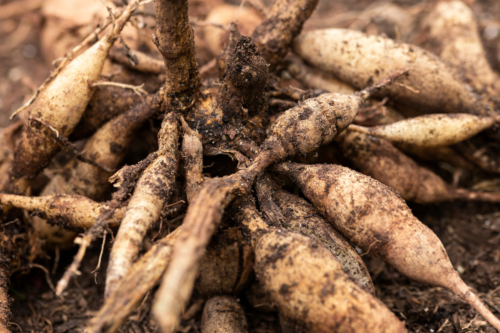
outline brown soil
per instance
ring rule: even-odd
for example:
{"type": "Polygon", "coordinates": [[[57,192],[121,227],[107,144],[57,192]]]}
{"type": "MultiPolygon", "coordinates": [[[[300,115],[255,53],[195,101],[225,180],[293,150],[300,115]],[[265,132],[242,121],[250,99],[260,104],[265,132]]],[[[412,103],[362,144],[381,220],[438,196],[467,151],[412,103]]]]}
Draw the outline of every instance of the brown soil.
{"type": "MultiPolygon", "coordinates": [[[[19,258],[14,254],[17,272],[11,276],[9,292],[12,299],[12,332],[85,332],[85,322],[99,309],[103,302],[105,270],[111,245],[109,237],[105,245],[101,268],[95,279],[93,271],[97,266],[102,245],[100,241],[95,242],[88,251],[80,269],[81,275],[73,279],[62,298],[57,298],[49,285],[58,281],[76,253],[77,247],[60,253],[60,258],[52,251],[38,257],[30,268],[30,255],[38,252],[38,246],[30,236],[29,231],[20,221],[1,221],[0,232],[17,237],[15,250],[23,252],[19,258]],[[49,270],[47,275],[42,268],[49,270]]],[[[435,231],[445,246],[451,260],[465,282],[471,286],[492,310],[495,315],[500,316],[500,205],[455,202],[436,205],[409,205],[417,217],[435,231]]],[[[409,332],[495,332],[470,307],[446,290],[420,284],[409,280],[379,260],[366,256],[365,260],[372,276],[378,296],[400,319],[405,321],[409,332]]],[[[35,11],[0,22],[0,127],[8,126],[8,116],[23,103],[47,76],[50,70],[42,56],[39,32],[44,21],[40,11],[35,11]]],[[[305,26],[306,30],[324,25],[325,18],[333,17],[337,14],[360,11],[372,4],[372,0],[340,1],[322,0],[316,12],[305,26]]],[[[153,297],[151,292],[122,328],[120,332],[157,332],[157,325],[150,315],[150,308],[153,297]]],[[[252,308],[242,292],[240,296],[245,309],[251,332],[281,332],[277,313],[260,313],[252,308]]],[[[494,0],[467,0],[481,19],[481,29],[487,28],[489,20],[500,17],[500,5],[494,0]]],[[[197,311],[193,317],[183,321],[179,332],[200,332],[201,311],[197,311]]],[[[211,5],[223,1],[193,0],[191,6],[192,13],[202,18],[211,5]]],[[[498,54],[499,36],[485,40],[492,64],[500,70],[499,61],[493,54],[498,54]]],[[[481,174],[466,174],[461,182],[468,184],[488,176],[481,174]]],[[[406,6],[414,5],[420,1],[413,0],[399,0],[393,2],[406,6]]],[[[348,27],[353,20],[346,19],[330,26],[348,27]]],[[[158,232],[158,225],[150,232],[145,249],[158,232]]],[[[214,175],[228,173],[211,167],[204,170],[214,175]]],[[[209,157],[204,164],[209,166],[218,159],[209,157]]],[[[377,29],[376,24],[368,22],[366,29],[377,29]]],[[[195,294],[192,300],[194,305],[199,297],[195,294]]],[[[0,6],[10,1],[0,0],[0,6]]],[[[182,214],[182,209],[178,209],[174,214],[182,214]]],[[[154,142],[154,137],[146,140],[154,142]]],[[[452,178],[447,173],[447,181],[452,178]]],[[[130,155],[137,151],[132,149],[130,155]]]]}

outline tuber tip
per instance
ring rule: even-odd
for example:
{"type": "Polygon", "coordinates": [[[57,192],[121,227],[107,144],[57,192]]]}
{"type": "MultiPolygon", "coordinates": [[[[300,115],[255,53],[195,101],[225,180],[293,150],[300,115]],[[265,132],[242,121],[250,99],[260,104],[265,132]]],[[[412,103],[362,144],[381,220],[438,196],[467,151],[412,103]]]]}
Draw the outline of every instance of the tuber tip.
{"type": "Polygon", "coordinates": [[[456,272],[456,278],[451,280],[457,280],[453,286],[450,290],[470,305],[489,323],[500,333],[500,320],[488,309],[477,295],[471,291],[469,287],[465,283],[458,275],[456,272]]]}

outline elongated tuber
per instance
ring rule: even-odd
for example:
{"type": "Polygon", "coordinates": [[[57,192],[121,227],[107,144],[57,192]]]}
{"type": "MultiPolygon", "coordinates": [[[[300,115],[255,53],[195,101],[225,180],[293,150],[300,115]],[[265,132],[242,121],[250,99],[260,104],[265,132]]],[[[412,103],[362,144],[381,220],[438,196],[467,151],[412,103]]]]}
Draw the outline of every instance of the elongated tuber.
{"type": "MultiPolygon", "coordinates": [[[[100,214],[107,207],[107,203],[98,203],[85,197],[77,195],[52,195],[40,197],[30,197],[0,193],[0,204],[28,210],[56,225],[66,229],[72,230],[87,229],[93,226],[96,219],[100,214]]],[[[110,226],[117,226],[123,217],[124,209],[117,209],[110,222],[110,226]]]]}
{"type": "Polygon", "coordinates": [[[330,222],[349,240],[371,254],[385,261],[406,276],[417,281],[447,288],[472,306],[496,329],[500,331],[500,322],[463,281],[451,263],[444,247],[438,237],[426,226],[413,216],[407,205],[395,191],[370,177],[337,165],[319,165],[309,166],[292,163],[281,163],[276,170],[292,178],[300,187],[306,196],[330,222]]]}
{"type": "Polygon", "coordinates": [[[403,120],[387,125],[371,127],[351,126],[352,129],[357,131],[387,139],[403,149],[407,147],[430,148],[446,146],[452,145],[465,140],[475,135],[481,131],[494,125],[496,121],[494,117],[478,116],[467,114],[431,114],[403,120]]]}
{"type": "Polygon", "coordinates": [[[52,158],[60,148],[54,137],[68,137],[76,126],[86,108],[94,89],[92,85],[98,79],[109,50],[130,17],[139,4],[138,0],[129,4],[113,26],[111,32],[68,64],[49,84],[40,94],[30,108],[30,122],[24,129],[21,140],[16,147],[14,156],[13,175],[16,178],[24,177],[28,179],[32,179],[49,164],[52,158]]]}
{"type": "Polygon", "coordinates": [[[201,333],[244,333],[248,332],[248,326],[244,311],[238,301],[232,297],[224,296],[218,296],[212,298],[206,302],[203,312],[201,326],[201,333]]]}
{"type": "Polygon", "coordinates": [[[315,207],[299,197],[280,189],[275,189],[272,194],[272,198],[281,210],[284,218],[282,222],[283,229],[299,233],[317,240],[320,243],[327,248],[342,265],[343,269],[351,278],[355,282],[366,291],[375,295],[375,289],[369,273],[363,261],[356,251],[341,234],[319,215],[315,207]]]}
{"type": "Polygon", "coordinates": [[[473,192],[463,189],[453,187],[447,183],[440,177],[429,169],[419,166],[416,162],[393,146],[386,140],[348,129],[337,140],[341,144],[344,156],[350,159],[361,172],[372,177],[397,191],[403,199],[423,203],[434,203],[458,199],[483,201],[500,202],[500,195],[492,193],[480,192],[473,192]]]}
{"type": "Polygon", "coordinates": [[[485,107],[471,95],[464,84],[456,78],[456,74],[441,60],[432,54],[416,46],[401,43],[397,43],[390,39],[376,36],[369,36],[361,32],[341,29],[330,29],[305,32],[294,40],[293,50],[304,59],[316,67],[333,74],[343,81],[352,85],[358,89],[362,89],[383,77],[396,68],[409,67],[409,72],[395,85],[390,86],[383,90],[380,95],[388,96],[400,105],[413,109],[421,114],[435,112],[485,114],[485,107]]]}
{"type": "Polygon", "coordinates": [[[261,218],[257,210],[250,204],[245,204],[237,214],[237,218],[248,230],[256,257],[255,269],[257,276],[263,287],[269,293],[282,315],[301,323],[303,332],[325,333],[334,331],[351,332],[406,332],[403,324],[377,299],[353,282],[343,270],[341,265],[328,250],[314,240],[304,236],[278,229],[271,229],[261,218]]]}
{"type": "Polygon", "coordinates": [[[426,38],[425,42],[423,46],[439,56],[458,72],[465,76],[466,82],[478,93],[485,93],[491,96],[500,93],[499,77],[491,68],[486,57],[486,54],[479,34],[478,23],[472,10],[466,4],[461,1],[439,1],[429,15],[425,18],[422,25],[426,38]]]}

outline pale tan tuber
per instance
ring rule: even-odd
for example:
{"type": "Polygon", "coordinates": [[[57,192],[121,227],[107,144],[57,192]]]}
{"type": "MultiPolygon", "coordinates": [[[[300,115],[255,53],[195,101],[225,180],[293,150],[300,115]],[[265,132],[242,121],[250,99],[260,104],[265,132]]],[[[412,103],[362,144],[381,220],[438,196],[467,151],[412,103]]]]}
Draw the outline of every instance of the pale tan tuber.
{"type": "Polygon", "coordinates": [[[326,71],[358,89],[363,89],[384,77],[393,70],[399,68],[409,68],[408,73],[397,81],[398,83],[387,87],[380,92],[379,96],[388,96],[402,107],[409,108],[420,114],[433,112],[486,114],[485,106],[480,103],[470,94],[465,85],[457,78],[457,74],[436,56],[416,46],[396,42],[387,38],[376,36],[370,36],[357,31],[340,29],[329,29],[305,32],[294,40],[293,50],[305,60],[319,69],[326,71]]]}
{"type": "Polygon", "coordinates": [[[272,220],[277,220],[272,223],[285,230],[298,233],[312,238],[316,240],[329,250],[342,265],[343,269],[350,277],[355,282],[366,291],[375,295],[375,288],[371,279],[369,272],[360,256],[347,240],[325,220],[319,214],[313,205],[295,195],[281,189],[269,179],[266,177],[258,180],[256,185],[260,208],[269,224],[272,220]],[[278,216],[270,217],[273,213],[278,216]]]}
{"type": "Polygon", "coordinates": [[[302,332],[327,333],[334,331],[343,332],[406,332],[404,325],[380,301],[353,282],[343,270],[341,265],[328,250],[313,239],[294,233],[269,227],[262,219],[255,207],[247,203],[237,214],[237,218],[248,230],[256,258],[255,268],[257,277],[265,290],[278,307],[280,314],[301,324],[302,332]]]}
{"type": "Polygon", "coordinates": [[[202,316],[201,327],[201,333],[248,333],[248,326],[246,317],[243,309],[237,300],[228,296],[217,296],[208,300],[205,304],[202,316]]]}
{"type": "Polygon", "coordinates": [[[474,13],[463,1],[454,1],[439,1],[428,16],[423,20],[422,29],[425,34],[425,41],[423,46],[439,56],[458,72],[464,76],[465,80],[472,88],[477,93],[492,96],[500,94],[500,78],[491,68],[486,57],[486,54],[479,33],[478,23],[474,13]]]}
{"type": "Polygon", "coordinates": [[[52,158],[60,148],[59,144],[55,137],[68,137],[76,126],[86,108],[94,89],[92,84],[98,80],[109,50],[132,14],[140,3],[137,0],[129,4],[114,24],[111,32],[104,37],[68,64],[41,92],[30,108],[30,121],[24,129],[21,140],[16,147],[14,156],[13,177],[32,179],[49,164],[52,158]]]}
{"type": "Polygon", "coordinates": [[[434,232],[414,217],[406,204],[394,190],[369,177],[341,166],[333,165],[304,165],[292,163],[281,163],[276,170],[290,177],[298,184],[305,195],[318,209],[345,237],[368,253],[385,261],[406,276],[417,281],[447,288],[472,306],[496,329],[500,330],[500,322],[463,281],[451,263],[444,247],[434,232]]]}
{"type": "Polygon", "coordinates": [[[396,148],[386,140],[348,129],[336,139],[342,147],[344,156],[351,160],[358,169],[364,174],[372,177],[397,191],[403,199],[424,204],[455,200],[472,200],[496,202],[500,202],[500,195],[494,193],[474,192],[454,187],[448,184],[439,176],[430,170],[421,166],[396,148]]]}
{"type": "Polygon", "coordinates": [[[485,129],[494,125],[498,120],[492,117],[484,116],[477,116],[469,114],[431,114],[403,120],[387,125],[371,127],[364,127],[353,125],[350,128],[356,131],[387,139],[403,149],[408,147],[431,148],[449,146],[468,139],[485,129]]]}
{"type": "MultiPolygon", "coordinates": [[[[93,226],[97,217],[109,206],[105,203],[98,203],[85,197],[77,195],[52,195],[40,197],[30,197],[0,193],[0,204],[28,210],[56,225],[66,229],[72,230],[87,229],[93,226]]],[[[112,226],[117,226],[123,217],[124,209],[118,209],[114,213],[109,225],[112,226]]]]}

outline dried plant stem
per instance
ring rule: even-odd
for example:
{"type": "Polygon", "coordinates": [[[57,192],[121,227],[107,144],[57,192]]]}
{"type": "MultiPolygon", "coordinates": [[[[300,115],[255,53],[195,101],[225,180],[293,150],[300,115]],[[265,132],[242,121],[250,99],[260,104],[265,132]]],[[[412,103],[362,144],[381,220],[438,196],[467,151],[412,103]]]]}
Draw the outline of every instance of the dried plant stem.
{"type": "Polygon", "coordinates": [[[141,302],[147,293],[159,282],[161,277],[169,264],[174,244],[181,229],[178,228],[157,243],[131,267],[129,271],[118,284],[115,290],[105,301],[104,305],[90,322],[87,327],[89,333],[105,332],[108,333],[116,332],[127,318],[137,307],[141,302]]]}
{"type": "MultiPolygon", "coordinates": [[[[195,55],[194,40],[194,33],[192,28],[189,23],[188,8],[188,2],[185,0],[155,0],[156,6],[156,14],[157,30],[153,39],[164,59],[166,71],[165,93],[164,97],[167,107],[171,105],[174,101],[172,98],[180,97],[184,94],[188,98],[196,91],[199,85],[200,81],[195,55]]],[[[186,103],[183,105],[188,105],[191,103],[186,103]]]]}

